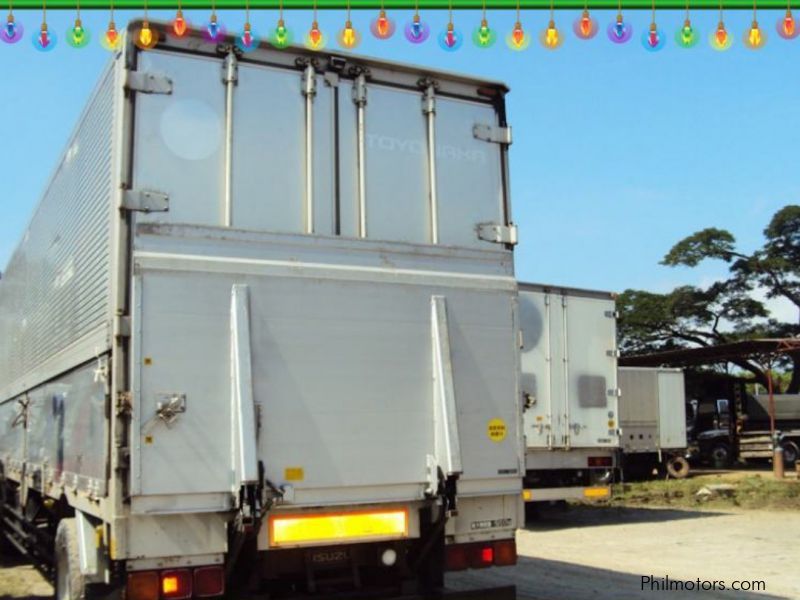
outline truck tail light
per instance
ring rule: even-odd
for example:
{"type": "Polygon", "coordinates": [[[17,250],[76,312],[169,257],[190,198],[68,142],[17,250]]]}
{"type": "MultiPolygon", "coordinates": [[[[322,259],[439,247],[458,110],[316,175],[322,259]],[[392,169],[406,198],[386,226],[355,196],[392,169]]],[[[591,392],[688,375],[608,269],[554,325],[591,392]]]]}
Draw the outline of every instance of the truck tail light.
{"type": "Polygon", "coordinates": [[[160,581],[159,574],[153,570],[148,572],[138,572],[130,573],[127,578],[126,591],[126,600],[158,600],[160,595],[160,581]]]}
{"type": "Polygon", "coordinates": [[[446,547],[446,571],[459,571],[469,568],[469,563],[467,553],[467,545],[457,544],[446,547]]]}
{"type": "Polygon", "coordinates": [[[612,457],[588,457],[588,467],[605,467],[609,468],[612,467],[612,457]]]}
{"type": "Polygon", "coordinates": [[[494,549],[492,543],[485,545],[477,545],[472,548],[472,552],[470,554],[470,566],[473,568],[486,568],[492,566],[494,562],[494,549]]]}
{"type": "Polygon", "coordinates": [[[161,575],[161,598],[172,600],[182,600],[192,598],[192,573],[187,569],[164,571],[161,575]]]}
{"type": "Polygon", "coordinates": [[[508,566],[515,565],[517,561],[516,544],[514,540],[505,540],[505,541],[450,545],[446,549],[446,570],[451,571],[465,570],[469,568],[473,569],[486,568],[493,566],[508,566]]]}
{"type": "Polygon", "coordinates": [[[495,554],[494,557],[494,562],[495,566],[512,566],[517,564],[517,553],[515,540],[508,540],[504,541],[495,542],[494,547],[495,554]]]}
{"type": "Polygon", "coordinates": [[[224,594],[225,588],[225,577],[223,568],[218,566],[212,566],[194,569],[194,593],[196,597],[202,598],[220,596],[224,594]]]}

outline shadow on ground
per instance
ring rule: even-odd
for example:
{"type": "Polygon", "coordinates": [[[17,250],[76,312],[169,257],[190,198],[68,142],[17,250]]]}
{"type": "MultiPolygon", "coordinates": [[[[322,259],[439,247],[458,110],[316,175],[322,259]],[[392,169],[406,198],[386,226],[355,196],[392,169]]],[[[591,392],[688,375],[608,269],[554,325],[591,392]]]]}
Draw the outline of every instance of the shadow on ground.
{"type": "Polygon", "coordinates": [[[536,507],[534,511],[528,510],[529,514],[526,519],[526,529],[532,531],[549,531],[566,529],[578,527],[582,528],[596,526],[644,523],[657,523],[688,519],[702,519],[725,515],[726,513],[720,512],[689,510],[644,508],[580,505],[543,505],[536,507]]]}
{"type": "MultiPolygon", "coordinates": [[[[692,591],[673,587],[670,591],[642,586],[642,576],[652,575],[658,582],[665,574],[632,574],[584,566],[558,561],[520,557],[518,566],[484,571],[469,571],[448,576],[447,584],[449,588],[461,590],[484,586],[511,584],[517,585],[517,600],[651,600],[658,597],[667,597],[673,600],[695,600],[699,597],[708,600],[787,600],[787,597],[738,590],[692,591]]],[[[728,588],[732,581],[725,581],[728,588]]]]}

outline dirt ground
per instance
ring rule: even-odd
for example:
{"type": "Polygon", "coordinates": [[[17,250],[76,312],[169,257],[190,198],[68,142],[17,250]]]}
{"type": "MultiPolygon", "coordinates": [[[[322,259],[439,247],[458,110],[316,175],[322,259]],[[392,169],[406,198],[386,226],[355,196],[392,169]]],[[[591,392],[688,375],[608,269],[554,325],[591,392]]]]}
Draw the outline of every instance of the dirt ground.
{"type": "MultiPolygon", "coordinates": [[[[545,509],[538,519],[518,534],[519,563],[516,567],[463,573],[447,577],[453,588],[466,588],[482,585],[517,584],[519,600],[627,600],[659,597],[681,599],[688,598],[753,600],[800,599],[800,585],[798,543],[800,536],[800,512],[706,511],[642,508],[573,506],[565,509],[545,509]],[[668,575],[671,580],[724,580],[729,586],[733,581],[756,580],[765,581],[766,591],[759,593],[737,591],[665,592],[642,590],[640,577],[649,575],[658,581],[668,575]]],[[[49,598],[51,588],[38,572],[18,561],[0,560],[0,600],[49,598]]]]}
{"type": "Polygon", "coordinates": [[[515,583],[519,600],[624,600],[658,598],[688,598],[754,600],[778,599],[800,599],[800,557],[797,544],[800,537],[800,512],[728,511],[706,511],[642,508],[573,506],[562,510],[550,509],[543,511],[539,519],[518,534],[519,563],[516,567],[487,571],[470,572],[450,578],[454,585],[515,583]],[[760,593],[737,591],[659,591],[642,588],[642,577],[649,574],[657,581],[669,576],[672,581],[723,581],[729,586],[735,581],[764,581],[767,590],[760,593]]]}

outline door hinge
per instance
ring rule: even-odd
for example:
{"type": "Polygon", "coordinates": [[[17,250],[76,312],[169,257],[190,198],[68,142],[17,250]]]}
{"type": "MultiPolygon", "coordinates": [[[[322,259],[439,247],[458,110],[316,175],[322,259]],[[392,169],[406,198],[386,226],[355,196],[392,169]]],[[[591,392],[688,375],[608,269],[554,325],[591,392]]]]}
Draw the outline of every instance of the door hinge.
{"type": "Polygon", "coordinates": [[[129,391],[122,391],[117,394],[116,415],[119,417],[129,416],[132,412],[132,393],[129,391]]]}
{"type": "Polygon", "coordinates": [[[614,319],[618,319],[620,315],[618,311],[605,311],[604,316],[605,314],[605,317],[614,319]]]}
{"type": "Polygon", "coordinates": [[[621,354],[620,350],[616,349],[611,349],[606,351],[606,355],[609,357],[614,358],[620,358],[621,354]]]}
{"type": "Polygon", "coordinates": [[[510,145],[512,142],[512,135],[510,127],[503,127],[484,124],[475,124],[473,127],[473,136],[477,139],[493,143],[496,143],[504,145],[510,145]]]}
{"type": "Polygon", "coordinates": [[[123,316],[117,315],[114,320],[114,338],[126,338],[130,337],[131,333],[131,320],[130,316],[123,316]]]}
{"type": "Polygon", "coordinates": [[[124,88],[127,90],[147,94],[172,94],[173,88],[173,80],[164,75],[154,73],[139,71],[132,71],[130,70],[126,72],[124,88]]]}
{"type": "Polygon", "coordinates": [[[477,227],[478,238],[485,241],[502,244],[516,245],[518,242],[518,230],[516,225],[512,224],[507,226],[494,223],[479,223],[477,227]]]}
{"type": "Polygon", "coordinates": [[[613,388],[615,389],[610,389],[606,392],[608,396],[620,398],[622,396],[622,392],[620,388],[613,388]]]}
{"type": "Polygon", "coordinates": [[[153,212],[167,212],[169,209],[169,195],[160,192],[144,190],[124,190],[123,195],[121,208],[130,211],[136,211],[148,213],[153,212]]]}

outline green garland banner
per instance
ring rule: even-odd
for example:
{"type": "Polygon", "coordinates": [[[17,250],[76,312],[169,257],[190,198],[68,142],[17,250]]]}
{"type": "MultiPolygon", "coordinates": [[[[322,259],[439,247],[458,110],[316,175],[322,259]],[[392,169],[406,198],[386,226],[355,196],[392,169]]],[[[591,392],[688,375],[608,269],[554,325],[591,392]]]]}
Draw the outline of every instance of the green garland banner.
{"type": "MultiPolygon", "coordinates": [[[[353,10],[362,9],[406,9],[413,10],[418,3],[420,9],[447,9],[450,4],[447,0],[391,0],[351,0],[349,4],[353,10]]],[[[185,9],[211,9],[213,4],[218,10],[231,9],[245,9],[246,0],[182,0],[180,4],[185,9]]],[[[618,9],[618,0],[554,0],[554,9],[582,9],[588,4],[588,9],[618,9]]],[[[551,5],[550,0],[519,0],[520,9],[549,10],[551,5]]],[[[486,9],[500,9],[513,10],[517,8],[517,0],[485,0],[486,9]]],[[[458,10],[466,9],[479,10],[484,7],[484,0],[453,0],[452,7],[458,10]]],[[[640,9],[652,10],[653,0],[623,0],[622,4],[623,10],[640,9]]],[[[657,10],[679,9],[686,10],[686,0],[655,0],[657,10]]],[[[754,9],[754,0],[724,0],[724,10],[754,9]]],[[[719,10],[721,2],[712,0],[691,0],[689,4],[692,10],[712,9],[719,10]]],[[[43,0],[12,0],[10,4],[16,9],[42,9],[43,0]]],[[[786,10],[788,0],[758,0],[757,9],[777,9],[786,10]]],[[[110,9],[110,0],[80,0],[80,9],[110,9]]],[[[148,9],[177,9],[178,0],[147,0],[148,9]]],[[[113,4],[115,9],[144,9],[143,0],[115,0],[113,4]]],[[[250,9],[279,9],[280,0],[250,0],[250,9]]],[[[348,4],[347,0],[317,0],[318,9],[345,9],[348,4]]],[[[76,9],[76,0],[47,0],[47,9],[76,9]]],[[[312,9],[312,0],[284,0],[283,9],[312,9]]],[[[8,0],[0,0],[0,7],[9,4],[8,0]]]]}

